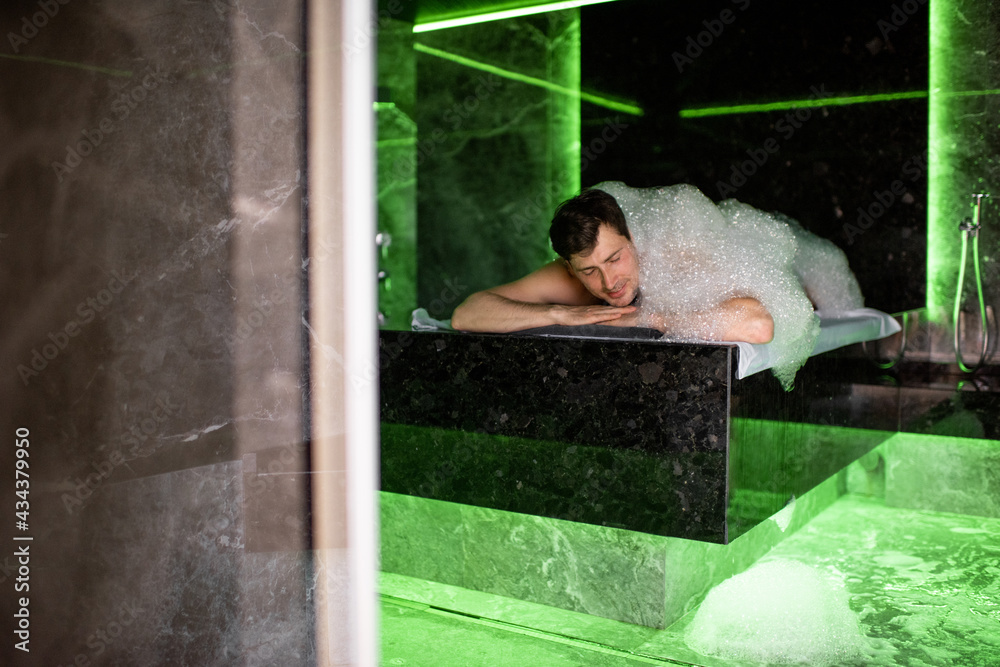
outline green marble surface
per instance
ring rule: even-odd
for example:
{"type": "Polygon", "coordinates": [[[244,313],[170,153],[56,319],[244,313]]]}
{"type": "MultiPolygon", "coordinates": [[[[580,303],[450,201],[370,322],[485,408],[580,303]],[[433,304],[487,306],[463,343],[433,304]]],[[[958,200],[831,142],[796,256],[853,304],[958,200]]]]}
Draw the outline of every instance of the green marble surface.
{"type": "Polygon", "coordinates": [[[859,615],[862,629],[872,642],[873,654],[867,665],[1000,665],[1000,519],[893,508],[875,499],[847,495],[795,535],[774,549],[768,556],[794,559],[841,577],[851,597],[850,606],[859,615]]]}
{"type": "Polygon", "coordinates": [[[886,503],[894,506],[1000,518],[1000,441],[900,433],[885,443],[886,469],[886,503]]]}
{"type": "Polygon", "coordinates": [[[471,507],[463,509],[466,531],[464,581],[468,587],[614,619],[662,628],[665,621],[664,566],[666,550],[671,546],[667,539],[635,532],[471,507]]]}
{"type": "Polygon", "coordinates": [[[468,616],[524,626],[565,637],[573,637],[584,641],[597,642],[630,651],[643,644],[656,634],[657,630],[639,625],[625,623],[600,617],[507,597],[390,573],[379,574],[379,589],[384,599],[399,604],[400,600],[414,602],[424,606],[450,610],[468,616]]]}
{"type": "Polygon", "coordinates": [[[555,205],[575,194],[580,186],[580,98],[566,91],[579,90],[579,10],[569,10],[418,34],[415,38],[418,77],[416,121],[419,127],[417,281],[418,301],[435,318],[448,319],[453,308],[471,293],[520,278],[553,258],[546,235],[555,205]],[[460,286],[455,300],[441,299],[450,284],[460,286]],[[550,90],[533,82],[540,79],[556,84],[562,90],[550,90]],[[433,307],[435,300],[443,304],[439,313],[433,307]]]}
{"type": "Polygon", "coordinates": [[[381,608],[381,623],[386,630],[382,635],[380,645],[381,665],[406,665],[410,667],[446,667],[543,665],[547,667],[575,667],[586,666],[627,667],[653,664],[660,665],[675,663],[637,658],[603,646],[587,646],[550,636],[537,636],[528,629],[512,628],[428,609],[383,600],[381,608]]]}
{"type": "Polygon", "coordinates": [[[792,503],[786,510],[726,546],[456,504],[381,492],[382,571],[433,581],[657,629],[666,627],[695,607],[713,585],[741,571],[836,500],[843,482],[833,477],[792,503]]]}
{"type": "MultiPolygon", "coordinates": [[[[417,306],[417,270],[416,255],[417,233],[416,199],[417,128],[415,122],[395,103],[384,102],[375,107],[378,135],[378,192],[377,207],[379,232],[389,235],[390,241],[387,246],[380,248],[377,263],[379,269],[388,272],[388,278],[379,281],[378,302],[385,319],[383,327],[391,329],[406,329],[410,327],[411,313],[417,306]]],[[[439,317],[447,317],[443,311],[435,314],[439,317]]],[[[402,92],[394,88],[393,93],[402,92]]]]}
{"type": "MultiPolygon", "coordinates": [[[[1000,519],[894,508],[875,498],[853,495],[842,497],[767,553],[763,558],[799,561],[843,582],[870,646],[870,656],[855,666],[986,667],[1000,664],[1000,519]]],[[[382,665],[596,665],[641,664],[754,665],[700,655],[688,648],[684,636],[694,611],[664,630],[655,630],[396,575],[382,574],[382,665]],[[538,647],[549,642],[549,651],[538,647]]],[[[805,507],[796,504],[788,531],[805,518],[805,507]]],[[[687,569],[689,578],[702,576],[687,569]]]]}
{"type": "Polygon", "coordinates": [[[464,523],[462,519],[462,505],[385,492],[380,492],[380,567],[383,571],[403,573],[412,576],[446,583],[463,584],[464,550],[464,523]]]}

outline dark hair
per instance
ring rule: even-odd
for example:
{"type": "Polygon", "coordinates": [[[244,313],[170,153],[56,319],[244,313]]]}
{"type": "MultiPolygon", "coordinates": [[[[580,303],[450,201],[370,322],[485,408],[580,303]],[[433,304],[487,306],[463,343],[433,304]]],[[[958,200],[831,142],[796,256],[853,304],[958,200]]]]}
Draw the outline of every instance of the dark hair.
{"type": "Polygon", "coordinates": [[[600,225],[607,225],[620,235],[631,241],[631,237],[623,212],[613,196],[601,190],[595,189],[586,189],[576,196],[560,204],[556,210],[549,232],[553,250],[568,262],[571,255],[588,255],[596,246],[600,225]]]}

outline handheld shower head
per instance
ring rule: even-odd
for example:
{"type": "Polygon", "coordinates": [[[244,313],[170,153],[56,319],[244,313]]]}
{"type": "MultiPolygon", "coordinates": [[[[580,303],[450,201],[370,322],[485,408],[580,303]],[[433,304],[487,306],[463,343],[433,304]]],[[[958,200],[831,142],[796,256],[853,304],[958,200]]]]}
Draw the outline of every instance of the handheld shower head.
{"type": "Polygon", "coordinates": [[[969,373],[974,372],[984,365],[989,355],[990,335],[989,311],[985,304],[978,249],[978,234],[981,228],[983,199],[989,197],[989,193],[973,193],[974,218],[963,219],[959,226],[962,237],[961,254],[953,317],[954,343],[957,364],[962,371],[969,373]],[[974,269],[980,317],[981,347],[978,363],[971,367],[966,365],[961,352],[962,335],[961,330],[962,314],[961,303],[965,279],[965,268],[968,243],[970,236],[972,240],[974,269]]]}

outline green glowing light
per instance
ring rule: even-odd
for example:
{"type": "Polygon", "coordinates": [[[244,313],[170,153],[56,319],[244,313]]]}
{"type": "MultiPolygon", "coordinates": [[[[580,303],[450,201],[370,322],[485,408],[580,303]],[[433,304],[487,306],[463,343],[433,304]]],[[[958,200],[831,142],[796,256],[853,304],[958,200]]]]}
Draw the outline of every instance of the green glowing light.
{"type": "Polygon", "coordinates": [[[608,109],[637,116],[643,116],[643,110],[636,105],[618,101],[610,98],[581,91],[577,88],[568,87],[553,82],[504,69],[499,67],[454,54],[419,43],[414,43],[414,49],[420,52],[454,62],[475,69],[496,75],[504,78],[539,87],[571,97],[577,98],[608,109]]]}
{"type": "Polygon", "coordinates": [[[949,276],[953,262],[948,262],[950,230],[946,229],[945,202],[946,192],[954,170],[950,149],[947,144],[952,119],[945,102],[946,96],[951,96],[949,71],[955,66],[951,59],[951,10],[947,9],[946,3],[937,1],[929,3],[929,82],[930,94],[928,102],[928,170],[926,304],[927,313],[932,321],[940,322],[944,319],[948,298],[945,294],[950,285],[949,276]]]}
{"type": "MultiPolygon", "coordinates": [[[[575,9],[561,37],[562,47],[556,57],[552,58],[549,67],[549,76],[560,82],[563,86],[575,91],[574,96],[554,95],[552,100],[549,123],[551,135],[548,147],[549,183],[562,185],[561,191],[557,193],[559,202],[567,199],[579,192],[581,185],[581,99],[580,95],[581,75],[581,26],[580,11],[575,9]]],[[[547,235],[547,220],[541,225],[542,239],[547,235]]]]}
{"type": "Polygon", "coordinates": [[[23,56],[0,53],[0,58],[4,58],[21,61],[79,69],[111,75],[112,76],[129,78],[133,76],[133,72],[125,70],[117,70],[99,66],[47,58],[30,56],[23,56]]]}
{"type": "Polygon", "coordinates": [[[413,26],[413,33],[419,33],[452,28],[493,21],[576,8],[583,6],[608,2],[614,0],[567,0],[559,2],[548,3],[506,10],[488,12],[464,17],[419,23],[413,26]]]}
{"type": "Polygon", "coordinates": [[[924,98],[928,96],[928,91],[908,91],[908,92],[806,99],[759,104],[755,104],[687,109],[680,110],[680,117],[685,118],[694,118],[712,116],[756,113],[828,106],[838,106],[924,98]]]}

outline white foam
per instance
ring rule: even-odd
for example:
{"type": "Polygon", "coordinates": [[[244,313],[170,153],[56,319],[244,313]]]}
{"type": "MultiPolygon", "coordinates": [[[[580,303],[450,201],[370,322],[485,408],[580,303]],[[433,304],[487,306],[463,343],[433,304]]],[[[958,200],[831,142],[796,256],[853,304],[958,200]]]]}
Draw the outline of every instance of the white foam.
{"type": "Polygon", "coordinates": [[[793,519],[796,501],[793,494],[791,498],[784,508],[770,518],[777,524],[781,532],[785,532],[793,519]]]}
{"type": "Polygon", "coordinates": [[[665,316],[674,326],[668,334],[675,339],[722,340],[725,323],[705,313],[732,297],[754,297],[768,310],[774,321],[774,339],[771,345],[773,371],[786,389],[790,388],[796,372],[810,355],[820,330],[809,295],[825,310],[846,310],[864,305],[858,286],[842,252],[830,242],[818,238],[787,217],[766,213],[732,199],[716,205],[696,188],[688,185],[641,189],[629,188],[618,181],[594,186],[616,197],[631,230],[639,259],[643,310],[665,316]]]}
{"type": "Polygon", "coordinates": [[[687,644],[699,653],[731,659],[781,664],[836,665],[860,661],[871,655],[872,647],[861,631],[857,617],[849,608],[847,594],[839,585],[826,579],[818,570],[795,561],[775,559],[756,564],[745,572],[730,578],[711,590],[686,631],[687,644]]]}

